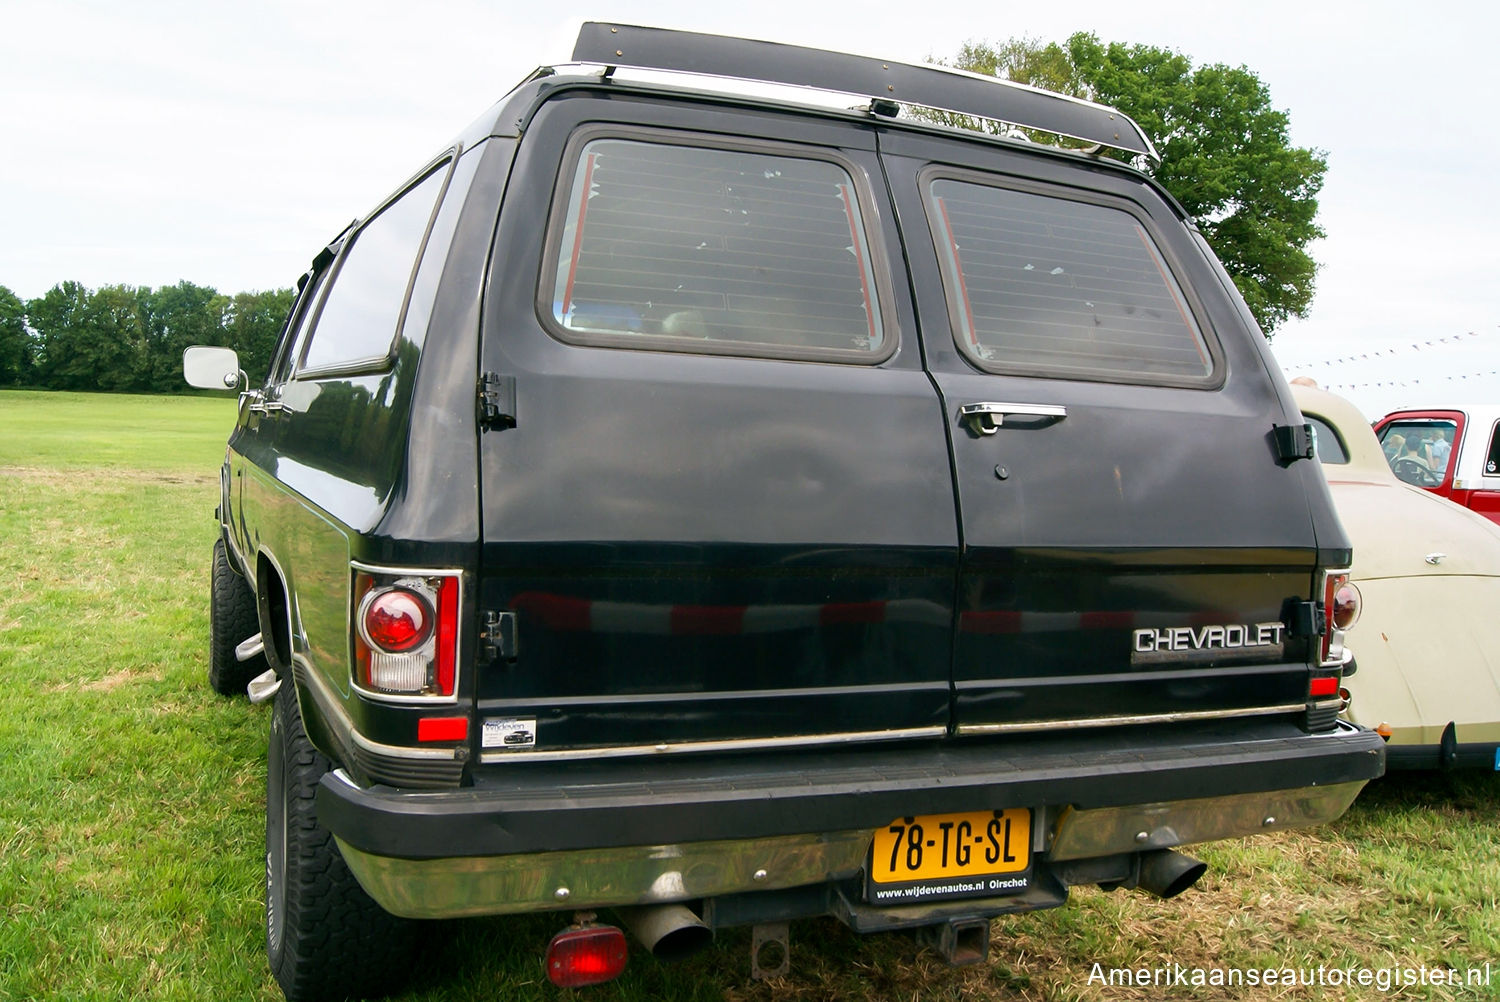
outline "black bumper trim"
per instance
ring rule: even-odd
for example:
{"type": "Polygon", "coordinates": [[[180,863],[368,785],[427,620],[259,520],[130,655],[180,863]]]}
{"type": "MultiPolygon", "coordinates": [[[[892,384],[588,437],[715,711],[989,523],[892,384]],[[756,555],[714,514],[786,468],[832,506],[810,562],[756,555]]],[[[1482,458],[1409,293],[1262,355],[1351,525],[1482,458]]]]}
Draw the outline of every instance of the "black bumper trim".
{"type": "Polygon", "coordinates": [[[1388,745],[1386,749],[1388,770],[1445,770],[1450,769],[1500,771],[1500,743],[1463,743],[1446,748],[1441,745],[1388,745]]]}
{"type": "Polygon", "coordinates": [[[1006,739],[945,741],[825,752],[675,758],[642,762],[504,763],[477,770],[474,787],[442,792],[402,791],[382,786],[359,788],[335,773],[324,776],[316,799],[320,822],[347,844],[374,855],[411,859],[453,858],[749,838],[873,828],[905,815],[1017,806],[1071,805],[1088,808],[1203,798],[1369,780],[1384,773],[1386,747],[1378,734],[1343,723],[1327,734],[1309,734],[1282,720],[1018,736],[1006,739]]]}

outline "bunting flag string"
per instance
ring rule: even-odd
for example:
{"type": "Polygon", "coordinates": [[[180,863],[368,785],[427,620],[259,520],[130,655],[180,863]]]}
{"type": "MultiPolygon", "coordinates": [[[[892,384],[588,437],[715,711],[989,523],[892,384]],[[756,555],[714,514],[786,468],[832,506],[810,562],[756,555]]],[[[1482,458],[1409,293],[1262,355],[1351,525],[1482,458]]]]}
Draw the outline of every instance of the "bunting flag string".
{"type": "Polygon", "coordinates": [[[1338,365],[1403,355],[1458,344],[1473,344],[1472,340],[1484,336],[1478,331],[1469,331],[1462,334],[1456,334],[1438,338],[1424,339],[1362,352],[1352,352],[1345,356],[1304,362],[1289,366],[1283,366],[1283,371],[1288,372],[1318,369],[1338,365]]]}
{"type": "Polygon", "coordinates": [[[1500,369],[1462,374],[1419,378],[1372,380],[1355,383],[1332,383],[1320,384],[1325,390],[1350,390],[1370,388],[1396,388],[1429,385],[1487,379],[1500,375],[1500,369]]]}

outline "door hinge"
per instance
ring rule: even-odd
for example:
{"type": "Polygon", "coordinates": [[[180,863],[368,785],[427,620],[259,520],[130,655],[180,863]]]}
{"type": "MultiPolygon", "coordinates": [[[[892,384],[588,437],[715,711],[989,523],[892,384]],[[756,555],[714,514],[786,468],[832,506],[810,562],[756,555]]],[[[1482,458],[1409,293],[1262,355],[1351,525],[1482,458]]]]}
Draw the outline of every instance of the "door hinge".
{"type": "Polygon", "coordinates": [[[478,388],[479,404],[479,422],[482,430],[513,428],[517,423],[516,388],[514,377],[493,372],[486,372],[481,375],[478,388]]]}
{"type": "Polygon", "coordinates": [[[1287,623],[1289,636],[1298,637],[1319,637],[1325,633],[1325,618],[1322,613],[1321,604],[1315,601],[1305,601],[1290,599],[1285,604],[1282,611],[1282,620],[1287,623]]]}
{"type": "Polygon", "coordinates": [[[1272,437],[1277,461],[1281,466],[1286,466],[1298,460],[1315,458],[1313,427],[1309,424],[1284,426],[1273,425],[1272,437]]]}
{"type": "Polygon", "coordinates": [[[487,661],[492,662],[498,660],[512,661],[516,659],[518,651],[516,632],[516,617],[514,612],[505,612],[485,611],[482,615],[482,624],[479,636],[481,651],[487,661]]]}

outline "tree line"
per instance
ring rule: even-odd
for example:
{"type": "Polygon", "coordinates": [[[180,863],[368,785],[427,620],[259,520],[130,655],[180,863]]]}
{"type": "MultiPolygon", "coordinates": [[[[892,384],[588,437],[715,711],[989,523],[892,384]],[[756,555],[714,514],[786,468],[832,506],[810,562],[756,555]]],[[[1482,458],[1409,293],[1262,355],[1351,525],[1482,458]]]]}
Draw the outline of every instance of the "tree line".
{"type": "Polygon", "coordinates": [[[0,285],[0,386],[68,390],[98,390],[165,394],[185,390],[181,367],[182,350],[195,343],[233,347],[253,386],[264,381],[276,339],[292,303],[293,289],[283,289],[226,294],[185,281],[159,288],[110,285],[91,290],[74,281],[64,281],[39,298],[24,300],[0,285]]]}

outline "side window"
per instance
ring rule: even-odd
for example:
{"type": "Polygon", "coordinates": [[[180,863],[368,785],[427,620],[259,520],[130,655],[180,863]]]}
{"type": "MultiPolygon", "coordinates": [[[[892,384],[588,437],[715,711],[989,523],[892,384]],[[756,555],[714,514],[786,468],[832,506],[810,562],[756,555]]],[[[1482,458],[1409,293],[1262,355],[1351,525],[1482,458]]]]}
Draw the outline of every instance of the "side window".
{"type": "Polygon", "coordinates": [[[539,310],[555,335],[567,341],[608,346],[867,362],[879,362],[894,350],[879,303],[884,271],[875,263],[851,168],[836,158],[795,148],[722,147],[673,142],[604,137],[573,143],[550,224],[548,263],[539,295],[539,310]]]}
{"type": "Polygon", "coordinates": [[[1500,422],[1497,423],[1492,432],[1484,470],[1484,475],[1500,477],[1500,422]]]}
{"type": "Polygon", "coordinates": [[[445,161],[373,216],[350,238],[353,245],[345,248],[319,310],[312,334],[297,370],[299,374],[384,362],[390,352],[404,310],[414,270],[450,161],[445,161]]]}
{"type": "Polygon", "coordinates": [[[295,301],[276,357],[268,377],[268,384],[284,383],[289,377],[295,360],[301,352],[311,317],[316,309],[316,305],[328,268],[324,267],[306,279],[295,301]]]}
{"type": "Polygon", "coordinates": [[[1122,207],[1009,188],[933,172],[923,178],[928,217],[940,262],[955,338],[962,352],[983,369],[1014,374],[1205,387],[1214,383],[1214,361],[1208,343],[1166,261],[1140,217],[1122,207]]]}
{"type": "Polygon", "coordinates": [[[1304,413],[1304,419],[1312,426],[1315,451],[1320,462],[1326,465],[1345,465],[1349,463],[1347,449],[1335,430],[1321,418],[1304,413]]]}

